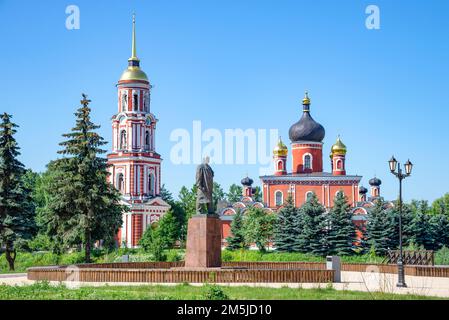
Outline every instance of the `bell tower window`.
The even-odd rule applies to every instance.
[[[148,192],[150,196],[154,196],[155,194],[155,181],[154,174],[152,173],[150,173],[148,177]]]
[[[127,141],[126,130],[122,130],[120,136],[120,149],[123,150],[127,148]]]
[[[138,111],[138,96],[136,92],[134,95],[133,93],[133,101],[134,111]]]
[[[145,149],[148,150],[150,149],[150,136],[149,131],[146,131],[145,136]]]
[[[118,173],[117,180],[117,189],[122,193],[124,193],[124,177],[122,173],[120,173],[119,175]]]
[[[122,109],[120,110],[125,111],[127,110],[127,108],[128,97],[125,91],[122,95],[122,100],[121,105]]]

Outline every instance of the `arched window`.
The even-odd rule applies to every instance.
[[[146,131],[145,136],[145,149],[148,150],[150,149],[150,136],[149,131]]]
[[[278,161],[277,166],[278,164],[278,171],[283,171],[284,170],[283,165],[283,161],[279,160],[281,161]]]
[[[126,130],[122,130],[120,136],[120,149],[123,150],[127,148],[127,141]]]
[[[134,111],[137,111],[138,109],[138,95],[139,94],[135,93],[133,95],[133,101]]]
[[[154,196],[155,194],[155,181],[154,174],[152,173],[150,173],[148,177],[148,192],[150,196]]]
[[[306,196],[305,198],[306,202],[310,201],[312,198],[314,194],[312,191],[308,191],[307,193],[306,191]]]
[[[126,111],[127,109],[128,99],[128,97],[125,91],[122,95],[122,111]]]
[[[339,159],[339,161],[338,159],[336,163],[337,169],[341,170],[343,168],[343,164],[342,160]]]
[[[304,169],[310,169],[312,168],[311,163],[311,155],[308,154],[304,156]]]
[[[335,198],[336,197],[341,193],[344,197],[344,192],[342,190],[338,190],[335,194]]]
[[[146,93],[144,96],[144,111],[147,112],[148,112],[149,108],[148,109],[149,105],[149,93]]]
[[[275,194],[275,202],[276,206],[282,206],[283,204],[283,195],[282,191],[276,191]]]
[[[124,193],[124,176],[121,172],[119,175],[118,173],[117,180],[117,184],[116,186],[118,190],[122,193]]]

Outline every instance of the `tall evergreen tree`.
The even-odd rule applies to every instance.
[[[300,223],[300,216],[299,209],[294,206],[293,200],[290,195],[286,201],[283,207],[279,210],[276,221],[274,235],[274,239],[276,250],[283,252],[292,252],[296,250],[295,245],[299,235],[300,228],[298,224]]]
[[[11,122],[11,117],[8,113],[1,114],[0,135],[0,246],[5,247],[5,254],[10,270],[14,270],[16,254],[16,244],[21,240],[31,238],[35,233],[34,206],[31,196],[31,191],[27,186],[25,176],[26,172],[23,165],[17,158],[20,154],[18,145],[14,137],[16,131],[17,125]]]
[[[229,188],[229,190],[226,196],[228,202],[233,203],[240,201],[241,197],[242,197],[243,189],[242,187],[236,184],[232,184]]]
[[[449,216],[444,214],[438,214],[434,215],[431,215],[430,219],[430,223],[432,230],[433,246],[432,250],[439,250],[444,246],[449,247]]]
[[[415,213],[410,225],[411,239],[410,239],[412,243],[418,246],[423,246],[424,248],[429,250],[434,248],[433,230],[430,221],[430,215],[427,214],[420,211]]]
[[[346,197],[343,192],[338,192],[334,200],[334,204],[327,217],[329,229],[328,233],[329,253],[336,255],[349,255],[354,253],[354,244],[356,240],[355,226],[352,220],[351,206],[350,206]]]
[[[369,210],[368,214],[368,218],[366,228],[366,232],[367,242],[370,247],[374,250],[376,254],[381,256],[385,255],[390,248],[389,246],[391,242],[391,236],[393,232],[391,223],[389,218],[383,206],[383,201],[376,199],[374,207]]]
[[[227,237],[227,245],[228,243],[227,249],[230,250],[235,250],[247,248],[247,245],[245,239],[243,220],[243,214],[241,210],[237,210],[236,214],[234,216],[233,220],[231,224],[231,236]]]
[[[50,230],[56,233],[59,239],[63,239],[67,245],[73,245],[81,242],[85,250],[85,261],[90,263],[91,249],[94,242],[102,240],[106,243],[113,243],[113,239],[121,225],[122,214],[126,207],[119,204],[120,194],[107,180],[109,174],[107,170],[107,160],[97,155],[107,152],[100,148],[107,143],[96,131],[99,127],[91,121],[89,104],[90,100],[83,94],[82,106],[75,112],[76,124],[71,132],[63,135],[67,140],[59,144],[64,148],[58,152],[66,157],[54,162],[56,177],[50,187],[51,199],[47,219],[50,226]]]
[[[325,209],[319,202],[317,197],[314,193],[300,209],[300,224],[301,229],[295,245],[296,251],[323,256],[327,254],[328,249],[327,238],[327,225],[325,213]]]

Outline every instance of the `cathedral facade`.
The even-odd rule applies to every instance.
[[[161,165],[162,159],[156,150],[155,139],[157,119],[151,111],[151,105],[150,100],[152,87],[146,74],[140,69],[140,61],[137,57],[136,52],[135,19],[133,17],[132,44],[132,53],[128,61],[128,67],[122,74],[117,85],[117,112],[112,118],[112,152],[108,154],[109,172],[110,170],[109,182],[117,188],[122,195],[122,203],[129,207],[129,211],[123,214],[123,223],[117,236],[117,241],[120,246],[136,247],[145,230],[154,222],[158,221],[161,216],[167,212],[170,206],[160,198],[161,182]]]
[[[315,194],[324,207],[329,208],[333,206],[333,200],[338,192],[342,191],[348,198],[349,203],[354,207],[360,199],[359,192],[359,184],[362,176],[347,174],[345,161],[347,149],[339,137],[336,142],[331,148],[330,152],[331,172],[323,172],[323,142],[325,135],[325,128],[311,117],[310,101],[307,92],[302,102],[302,115],[299,121],[290,126],[289,135],[291,143],[291,171],[288,170],[288,162],[289,150],[280,138],[273,152],[274,174],[260,177],[262,184],[264,204],[269,208],[276,210],[282,206],[288,197],[292,197],[295,206],[299,207],[306,202],[309,197]]]

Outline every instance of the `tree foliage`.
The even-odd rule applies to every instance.
[[[244,235],[246,243],[254,243],[260,251],[265,251],[268,243],[273,237],[274,224],[276,217],[274,214],[270,213],[263,209],[254,207],[250,207],[246,212],[244,218]]]
[[[288,197],[286,201],[284,206],[279,210],[276,221],[274,235],[274,239],[276,250],[283,252],[293,252],[297,250],[295,245],[298,238],[301,230],[300,219],[300,210],[294,206],[292,197]]]
[[[236,214],[234,216],[233,220],[231,224],[231,236],[230,236],[226,239],[228,244],[227,249],[230,250],[235,250],[247,248],[247,244],[245,240],[244,225],[244,216],[241,210],[237,210]]]
[[[14,270],[14,266],[16,255],[16,247],[20,242],[31,238],[35,232],[35,222],[34,220],[35,210],[31,195],[32,181],[29,180],[23,164],[17,159],[20,154],[20,149],[14,137],[18,126],[12,122],[9,114],[5,113],[1,115],[0,134],[0,246],[4,247],[10,270]]]
[[[92,122],[90,116],[91,110],[88,105],[89,101],[83,95],[82,105],[75,114],[76,123],[71,132],[63,135],[66,140],[59,144],[64,148],[60,152],[64,157],[51,163],[48,167],[54,174],[47,190],[50,199],[44,219],[48,235],[55,238],[55,241],[71,246],[82,243],[85,250],[85,261],[89,263],[92,245],[96,241],[102,241],[109,244],[114,243],[114,238],[121,224],[122,214],[126,208],[120,204],[120,193],[107,180],[109,174],[107,170],[107,160],[97,155],[107,152],[100,148],[107,143],[96,131],[99,127]]]
[[[354,244],[356,240],[355,226],[352,220],[352,216],[351,207],[346,196],[345,196],[343,192],[338,192],[334,200],[333,206],[327,217],[329,230],[328,233],[328,238],[329,250],[328,254],[337,255],[349,255],[354,253]]]

